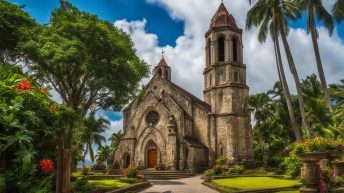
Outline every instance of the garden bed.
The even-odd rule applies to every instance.
[[[279,178],[271,177],[233,177],[229,178],[216,179],[211,182],[205,182],[204,184],[213,188],[221,192],[230,192],[228,193],[237,192],[274,192],[278,191],[283,192],[292,192],[302,186],[301,182],[297,180],[288,180]]]

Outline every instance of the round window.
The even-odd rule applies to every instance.
[[[147,117],[147,121],[149,125],[155,125],[157,124],[159,120],[159,116],[157,112],[153,111],[152,111],[148,113]]]

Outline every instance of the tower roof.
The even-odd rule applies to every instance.
[[[169,67],[167,63],[163,57],[158,64],[157,67],[163,67],[161,66]]]
[[[222,2],[214,15],[211,20],[210,29],[214,28],[215,27],[232,27],[230,28],[238,29],[236,22],[234,18],[228,11],[223,3]]]

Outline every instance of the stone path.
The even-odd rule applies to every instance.
[[[208,187],[201,184],[203,181],[200,175],[190,178],[186,178],[174,180],[152,180],[150,181],[153,186],[140,192],[141,193],[217,193],[216,191]]]

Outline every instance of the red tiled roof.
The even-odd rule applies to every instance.
[[[164,58],[162,58],[157,66],[164,66],[168,67],[168,65]]]
[[[211,20],[210,28],[217,27],[222,27],[227,26],[238,29],[236,22],[234,18],[227,10],[224,4],[222,2],[218,9],[214,15]]]

